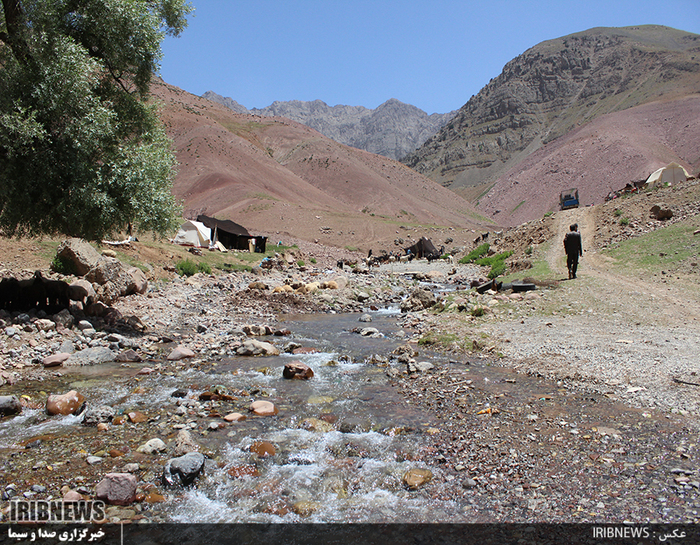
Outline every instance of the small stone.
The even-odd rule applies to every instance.
[[[285,364],[283,371],[283,377],[287,379],[294,379],[307,380],[313,377],[314,373],[312,369],[307,365],[300,361],[293,361]]]
[[[249,450],[260,458],[266,458],[264,457],[274,456],[276,453],[276,449],[273,444],[267,441],[257,441],[250,445]]]
[[[230,413],[223,417],[225,421],[230,422],[240,422],[246,420],[246,416],[240,413]]]
[[[73,389],[65,394],[50,395],[47,401],[46,408],[48,415],[62,415],[77,414],[81,412],[85,406],[85,397]]]
[[[473,488],[477,486],[477,483],[474,479],[470,478],[466,478],[463,482],[462,484],[463,488],[468,489]]]
[[[186,347],[182,346],[178,346],[168,355],[167,360],[172,361],[178,361],[182,359],[195,357],[195,352]]]
[[[108,473],[97,485],[95,489],[95,495],[97,499],[105,501],[113,505],[129,505],[134,501],[138,482],[136,477],[132,474],[128,473]]]
[[[160,452],[164,452],[167,448],[166,444],[159,438],[153,438],[137,448],[137,452],[140,452],[146,454],[155,454]]]
[[[19,414],[22,412],[22,407],[21,403],[17,397],[13,395],[5,395],[0,397],[0,416],[5,416]]]
[[[272,416],[277,415],[279,411],[272,402],[262,400],[258,400],[250,404],[249,410],[258,416]]]
[[[140,423],[144,422],[148,420],[148,417],[143,413],[139,411],[133,411],[126,414],[131,423]]]
[[[60,366],[69,358],[71,354],[67,353],[58,353],[47,357],[42,360],[42,363],[46,368],[51,367]]]
[[[169,460],[163,470],[163,479],[166,484],[172,486],[180,485],[186,486],[192,483],[204,468],[205,458],[201,453],[192,452],[180,457]]]
[[[427,469],[411,468],[403,476],[403,482],[409,489],[414,490],[426,484],[432,480],[433,475],[431,471]]]
[[[362,315],[361,315],[358,321],[361,322],[372,322],[372,316],[368,314],[364,314]]]

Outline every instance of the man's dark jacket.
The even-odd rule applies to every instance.
[[[575,231],[570,231],[565,235],[564,242],[565,250],[567,255],[580,256],[582,255],[582,249],[581,236],[579,232]]]

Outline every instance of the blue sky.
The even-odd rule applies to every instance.
[[[164,40],[161,74],[165,81],[198,95],[210,90],[229,97],[249,108],[262,108],[276,101],[321,99],[329,105],[344,104],[374,108],[392,97],[432,113],[459,109],[492,78],[497,76],[508,61],[540,42],[595,27],[658,24],[700,34],[700,2],[696,0],[592,0],[577,2],[566,0],[245,0],[191,0],[196,12],[182,36]]]

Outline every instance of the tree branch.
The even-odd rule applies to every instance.
[[[5,17],[5,24],[7,32],[0,35],[0,39],[10,47],[14,55],[19,62],[26,64],[30,57],[29,48],[26,42],[22,37],[22,30],[24,14],[20,0],[2,0]]]

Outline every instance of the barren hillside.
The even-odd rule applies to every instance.
[[[153,86],[153,93],[163,104],[161,116],[175,145],[181,169],[174,185],[174,194],[184,200],[186,216],[203,213],[238,222],[254,231],[274,238],[283,234],[333,245],[366,248],[375,243],[391,245],[399,232],[424,226],[466,231],[469,239],[472,230],[492,223],[478,215],[470,203],[398,162],[336,143],[310,128],[285,118],[238,114],[227,108],[157,81]]]
[[[500,210],[496,218],[500,223],[515,224],[552,208],[553,194],[572,185],[583,189],[586,203],[597,202],[605,185],[605,192],[631,180],[645,177],[658,166],[674,159],[693,171],[700,168],[700,154],[695,144],[700,136],[697,120],[697,101],[700,91],[700,36],[657,25],[620,28],[596,28],[538,44],[508,63],[501,73],[465,104],[454,119],[419,150],[402,161],[474,202],[487,214]],[[530,211],[527,200],[539,202]]]
[[[697,175],[700,164],[700,94],[682,99],[653,103],[600,117],[588,124],[544,146],[497,180],[490,191],[479,200],[479,209],[505,225],[515,225],[540,217],[547,212],[558,210],[560,192],[572,187],[578,187],[582,206],[602,203],[609,192],[624,188],[627,183],[644,180],[655,170],[672,162],[678,162],[692,175]]]

